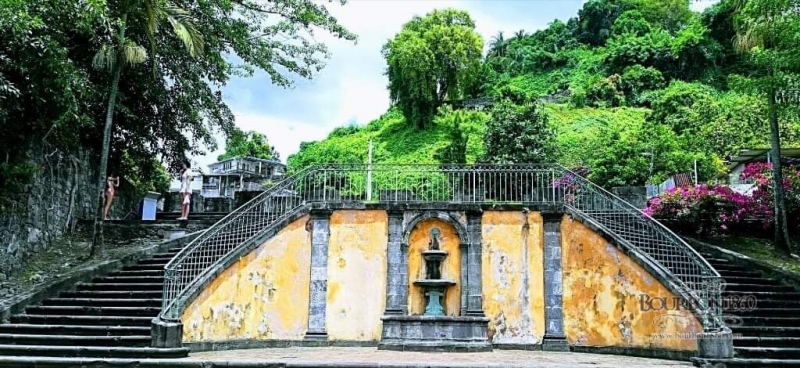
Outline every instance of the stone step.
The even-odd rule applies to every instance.
[[[137,265],[132,267],[141,266],[160,265],[162,268],[171,260],[171,258],[152,258],[150,259],[140,260]]]
[[[723,278],[725,284],[740,284],[763,285],[769,285],[784,286],[777,280],[768,278],[758,277],[740,277],[728,276]]]
[[[36,345],[79,346],[114,346],[137,347],[148,347],[151,343],[151,335],[125,336],[96,336],[52,335],[24,334],[4,334],[0,333],[0,345]]]
[[[92,283],[117,283],[121,284],[128,283],[136,284],[149,283],[163,283],[164,277],[162,274],[157,276],[111,276],[96,278],[92,280]]]
[[[715,269],[721,274],[722,274],[729,271],[736,271],[740,272],[747,271],[751,271],[751,270],[742,266],[737,265],[725,264],[726,265],[711,266]]]
[[[708,263],[710,263],[712,266],[716,264],[722,265],[733,264],[730,260],[721,258],[708,257],[704,257]]]
[[[148,348],[144,347],[140,348],[110,347],[78,346],[24,345],[0,345],[0,355],[7,356],[38,356],[61,357],[82,357],[105,358],[180,358],[187,357],[189,352],[189,348],[176,348],[170,349]]]
[[[739,333],[745,336],[764,337],[800,337],[800,327],[768,326],[734,326],[729,328],[735,333]]]
[[[790,368],[800,368],[800,360],[761,359],[714,359],[692,358],[693,363],[697,367],[711,367],[734,368],[767,368],[771,367]]]
[[[11,334],[44,334],[67,335],[94,336],[125,336],[146,335],[151,332],[151,327],[121,326],[97,326],[75,325],[58,325],[36,324],[0,324],[0,333]]]
[[[780,359],[795,359],[800,360],[800,348],[796,347],[789,348],[783,347],[735,347],[734,349],[736,358],[757,358]]]
[[[800,346],[800,337],[756,337],[746,336],[734,339],[733,342],[735,347],[795,347]]]
[[[46,324],[69,325],[115,326],[135,326],[150,327],[153,317],[112,316],[105,316],[101,318],[94,316],[51,315],[36,315],[20,314],[10,316],[10,322],[18,324]]]
[[[171,252],[161,253],[157,253],[153,255],[153,258],[172,258],[178,254],[179,254],[179,251],[169,251]]]
[[[787,300],[765,299],[756,298],[754,297],[757,310],[762,308],[771,309],[793,309],[798,310],[798,314],[800,314],[800,300]],[[739,304],[743,303],[739,298]]]
[[[796,290],[793,287],[785,285],[772,285],[750,284],[726,283],[724,289],[725,291],[729,291],[733,292],[740,291],[745,291],[770,292],[779,293],[792,292]]]
[[[800,301],[800,293],[796,292],[778,292],[768,291],[770,292],[762,291],[733,291],[726,286],[726,290],[723,290],[722,295],[726,297],[735,295],[739,297],[754,297],[759,301],[768,299],[773,300],[796,301]]]
[[[136,299],[99,298],[50,298],[42,301],[42,306],[82,306],[105,307],[160,307],[162,303],[162,298]]]
[[[155,317],[161,312],[161,307],[100,307],[78,306],[38,306],[36,307],[30,307],[26,308],[25,313],[29,315],[74,315],[97,316],[136,316],[147,317],[145,316]]]
[[[122,300],[129,299],[139,299],[162,298],[163,293],[163,289],[159,290],[135,291],[107,291],[105,290],[101,291],[97,290],[91,291],[86,290],[80,291],[62,292],[59,296],[63,298],[102,298],[106,299],[111,298],[117,298]]]
[[[729,277],[740,277],[759,278],[763,277],[760,273],[751,271],[720,271],[718,270],[722,278],[725,279]]]
[[[775,326],[796,327],[800,327],[800,318],[792,317],[771,317],[749,316],[739,316],[745,326]]]
[[[724,311],[727,314],[732,314],[741,317],[795,317],[800,314],[800,310],[791,308],[765,308],[758,306],[754,309],[748,311],[749,307],[738,306],[729,308]]]
[[[166,263],[164,264],[139,264],[131,266],[128,266],[122,269],[122,271],[159,271],[163,272],[166,264]]]
[[[110,277],[117,277],[124,276],[128,277],[135,276],[164,276],[164,270],[162,269],[160,270],[149,270],[127,271],[118,271],[112,272],[107,275]]]
[[[143,283],[139,284],[127,283],[76,283],[76,290],[81,291],[163,291],[163,283]]]

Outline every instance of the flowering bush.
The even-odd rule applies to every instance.
[[[765,230],[772,229],[774,213],[771,164],[763,163],[754,163],[746,166],[741,175],[742,180],[753,180],[755,187],[750,196],[735,192],[726,186],[718,185],[714,186],[702,185],[672,189],[650,200],[644,211],[647,215],[665,222],[676,230],[683,232],[699,233],[705,235],[740,232],[746,229],[748,224],[755,223]],[[784,171],[783,186],[786,194],[787,214],[791,226],[797,226],[800,218],[800,171],[794,167],[789,167]]]

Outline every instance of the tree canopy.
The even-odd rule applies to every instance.
[[[197,33],[203,36],[203,50],[193,59],[181,38],[157,28],[151,39],[143,30],[150,25],[146,17],[127,20],[129,40],[142,48],[149,55],[147,67],[129,69],[120,81],[110,146],[109,167],[117,172],[134,173],[143,171],[131,166],[146,163],[154,156],[164,162],[173,173],[179,171],[181,162],[188,156],[217,149],[213,132],[220,131],[227,135],[235,132],[235,118],[222,97],[221,88],[234,76],[250,76],[257,69],[265,71],[276,85],[292,86],[292,76],[312,78],[322,69],[329,54],[326,47],[312,38],[318,33],[325,32],[346,40],[355,40],[356,36],[339,23],[326,9],[328,5],[309,0],[278,0],[266,2],[247,0],[213,0],[196,2],[173,0],[171,4],[188,12],[181,16],[192,17]],[[108,89],[112,75],[99,72],[92,67],[94,57],[110,40],[124,2],[106,0],[33,2],[21,0],[0,0],[0,107],[0,145],[5,169],[0,172],[14,176],[28,159],[27,152],[43,141],[67,152],[80,148],[87,148],[100,153]]]
[[[400,107],[408,122],[421,129],[430,124],[437,109],[446,99],[453,100],[463,98],[475,84],[479,77],[483,44],[482,38],[475,30],[475,24],[467,12],[453,9],[436,10],[422,17],[415,17],[403,26],[402,30],[391,40],[385,44],[382,51],[388,65],[387,72],[391,100]]]
[[[279,153],[270,145],[266,136],[260,133],[253,131],[246,132],[236,131],[227,139],[225,153],[217,157],[219,162],[225,160],[232,158],[241,157],[253,157],[263,159],[280,161]]]

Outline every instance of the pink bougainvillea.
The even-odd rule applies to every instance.
[[[651,217],[663,220],[670,226],[674,227],[678,230],[705,233],[728,233],[741,229],[745,223],[755,223],[764,229],[772,228],[774,213],[772,179],[772,165],[767,163],[754,163],[746,166],[741,175],[744,180],[753,180],[755,186],[750,196],[735,192],[730,187],[721,185],[709,186],[704,184],[693,187],[683,187],[672,189],[650,200],[644,212]],[[789,167],[784,171],[783,186],[786,196],[788,219],[800,217],[800,171],[795,167]]]

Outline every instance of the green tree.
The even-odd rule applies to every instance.
[[[521,106],[515,104],[509,99],[504,99],[492,107],[491,118],[487,123],[484,138],[485,156],[482,161],[489,163],[543,163],[555,161],[554,132],[549,125],[548,116],[539,103],[525,103]]]
[[[108,92],[108,99],[100,158],[97,193],[97,210],[94,224],[95,234],[90,254],[91,258],[103,244],[101,213],[106,180],[110,141],[120,79],[125,66],[140,64],[147,60],[147,52],[144,47],[136,43],[135,39],[125,34],[131,29],[141,29],[150,41],[150,50],[156,51],[155,35],[159,26],[171,25],[175,34],[184,44],[188,52],[192,56],[202,53],[203,41],[188,12],[166,1],[124,0],[106,12],[110,26],[108,30],[108,40],[101,47],[93,59],[94,67],[108,70],[112,76]]]
[[[225,153],[218,157],[218,161],[222,161],[227,159],[239,157],[253,157],[263,159],[280,161],[279,153],[270,145],[266,136],[260,133],[253,131],[245,132],[237,131],[229,137],[226,144]]]
[[[431,122],[438,108],[446,99],[455,100],[462,98],[475,82],[481,69],[481,60],[483,45],[483,40],[475,30],[475,24],[467,12],[451,9],[435,10],[423,17],[415,17],[403,26],[401,32],[383,46],[382,52],[388,64],[387,72],[391,100],[399,106],[408,122],[422,129]]]
[[[776,98],[780,91],[789,88],[799,79],[800,65],[798,54],[800,47],[800,0],[736,0],[737,10],[735,15],[736,41],[736,48],[748,56],[747,62],[752,65],[750,76],[753,89],[766,97],[768,103],[769,119],[773,165],[773,180],[775,211],[775,237],[774,241],[776,249],[787,255],[790,251],[785,194],[783,188],[783,174],[780,156],[781,148],[779,117]]]
[[[468,138],[462,130],[461,125],[462,118],[460,112],[455,112],[455,116],[453,120],[453,124],[449,129],[449,141],[446,147],[435,153],[434,158],[438,160],[439,162],[447,164],[465,164],[467,161],[466,155],[468,140]]]

